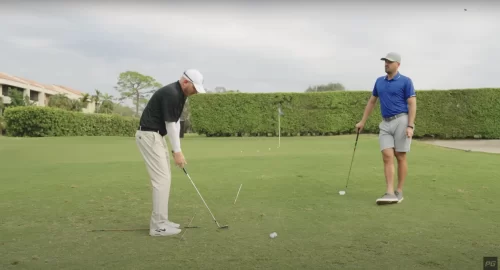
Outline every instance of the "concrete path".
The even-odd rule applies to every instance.
[[[475,152],[497,153],[500,154],[500,140],[421,140],[421,142],[427,143],[439,146],[450,148],[465,150],[469,150]]]

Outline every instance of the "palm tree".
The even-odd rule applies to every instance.
[[[82,103],[83,107],[87,107],[88,104],[91,100],[90,94],[86,93],[84,94],[83,95],[80,100]]]
[[[114,101],[115,98],[111,95],[110,95],[107,93],[104,94],[100,97],[104,100],[102,101]]]
[[[102,96],[102,93],[97,89],[95,89],[95,95],[92,96],[92,101],[94,102],[95,106],[95,110],[96,114],[98,112],[98,108],[100,103],[100,100]]]

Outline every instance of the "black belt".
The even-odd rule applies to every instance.
[[[142,126],[139,126],[138,130],[143,131],[150,131],[160,133],[160,130],[158,129],[150,128]]]
[[[405,115],[407,115],[407,113],[402,113],[386,118],[382,118],[386,121],[391,121]]]

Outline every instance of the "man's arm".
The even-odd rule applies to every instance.
[[[416,93],[411,79],[408,79],[408,80],[405,86],[405,96],[407,100],[408,108],[408,126],[414,127],[415,125],[416,111]]]
[[[181,152],[180,136],[179,132],[180,128],[179,129],[180,124],[178,120],[177,122],[166,122],[167,135],[171,144],[172,148],[172,150],[176,153]]]
[[[416,126],[415,125],[416,111],[416,96],[412,96],[407,100],[408,104],[408,112],[409,110],[408,117],[408,125],[412,127]]]

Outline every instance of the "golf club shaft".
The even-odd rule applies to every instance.
[[[188,173],[187,172],[185,168],[182,168],[184,172],[191,182],[197,192],[205,205],[210,213],[213,219],[214,220],[218,227],[220,227],[219,223],[218,223],[210,209],[203,198],[201,194],[197,188],[195,184]]]
[[[355,144],[352,157],[350,165],[350,167],[347,180],[346,184],[346,188],[347,190],[348,183],[350,176],[351,171],[354,157],[356,149],[359,136],[360,132],[360,129],[358,128]]]

